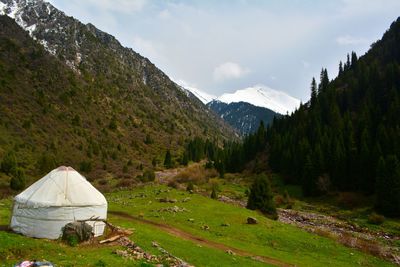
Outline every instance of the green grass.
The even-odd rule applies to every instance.
[[[292,226],[269,220],[256,212],[219,202],[203,196],[175,190],[162,186],[148,186],[130,191],[123,191],[106,194],[109,204],[109,211],[121,211],[134,216],[141,215],[145,219],[170,225],[204,239],[220,243],[255,254],[278,259],[284,262],[304,266],[393,266],[388,262],[362,253],[356,250],[344,247],[332,240],[314,235]],[[108,266],[141,266],[140,262],[128,261],[112,253],[119,247],[103,246],[92,247],[86,246],[70,247],[59,242],[27,238],[10,232],[0,231],[0,266],[9,266],[21,259],[45,259],[51,261],[59,266],[95,266],[99,259]],[[224,251],[197,244],[171,235],[153,226],[143,224],[117,216],[110,215],[109,220],[113,223],[122,227],[135,229],[131,239],[141,247],[147,251],[157,254],[157,249],[151,246],[152,241],[156,241],[165,249],[174,255],[196,266],[265,266],[267,265],[247,257],[230,255]],[[0,200],[0,225],[6,225],[9,221],[11,205],[11,199]],[[185,213],[158,212],[163,208],[176,206],[189,210]],[[178,203],[161,203],[156,199],[166,197],[177,199]],[[247,225],[246,220],[248,216],[256,217],[260,222],[256,225]],[[207,231],[200,228],[205,224],[211,228]],[[180,202],[187,197],[191,197],[188,202]],[[229,223],[228,227],[221,226],[222,223]],[[187,220],[190,218],[195,220],[192,222]]]
[[[391,264],[358,251],[344,247],[329,239],[311,234],[295,227],[267,219],[256,212],[226,204],[197,195],[191,195],[185,192],[178,191],[164,187],[143,187],[132,192],[124,191],[108,195],[109,199],[110,210],[117,210],[126,212],[133,215],[141,214],[147,219],[168,224],[198,236],[260,255],[276,258],[286,262],[303,266],[320,266],[324,265],[335,266],[352,266],[357,265],[376,266],[389,265]],[[187,209],[188,212],[173,213],[165,212],[158,212],[161,208],[170,207],[175,205]],[[164,197],[174,198],[179,201],[172,204],[159,203],[156,199]],[[249,225],[245,223],[248,216],[256,217],[259,221],[259,225]],[[208,225],[211,230],[205,231],[200,228],[204,225]],[[189,202],[178,202],[188,197],[192,198]],[[221,223],[229,223],[230,227],[222,227]],[[194,222],[187,221],[190,217]]]

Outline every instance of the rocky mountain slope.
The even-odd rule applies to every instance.
[[[215,112],[230,125],[239,131],[239,133],[243,136],[253,133],[257,130],[261,121],[262,121],[267,125],[271,123],[275,117],[280,117],[281,115],[269,109],[262,107],[258,107],[246,102],[233,102],[228,104],[215,100],[208,103],[207,106],[211,108]]]
[[[132,179],[141,173],[143,169],[162,164],[166,149],[171,149],[173,155],[177,158],[186,138],[198,136],[221,139],[234,137],[234,131],[223,122],[194,96],[183,91],[152,63],[129,48],[125,48],[112,36],[99,30],[90,24],[85,25],[61,12],[48,3],[40,0],[0,0],[0,14],[5,14],[15,20],[2,16],[0,26],[0,73],[0,160],[11,152],[28,175],[36,177],[48,171],[52,165],[62,164],[74,166],[94,178],[102,179],[111,176],[119,178]],[[7,184],[8,176],[0,173],[0,186]]]

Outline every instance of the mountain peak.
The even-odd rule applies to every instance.
[[[233,103],[242,102],[246,102],[252,104],[256,106],[263,107],[270,109],[278,113],[283,114],[290,113],[294,111],[298,108],[300,104],[300,100],[296,99],[281,91],[275,90],[263,85],[255,85],[257,86],[249,87],[244,89],[238,90],[233,93],[228,93],[224,94],[217,98],[217,100],[228,104]]]

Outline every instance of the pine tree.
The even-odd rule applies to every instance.
[[[343,73],[343,65],[342,61],[340,61],[339,66],[338,76],[341,76]]]
[[[167,150],[164,161],[164,166],[168,169],[172,168],[172,160],[170,150]]]
[[[215,188],[213,185],[212,190],[210,197],[213,199],[217,199],[218,197],[216,188]]]
[[[383,214],[388,216],[392,216],[396,217],[400,216],[400,164],[397,157],[393,155],[390,155],[384,159],[381,157],[379,161],[377,175],[377,183],[376,187],[377,192],[376,205],[377,210]]]
[[[273,218],[277,218],[276,209],[270,184],[268,177],[264,174],[256,176],[254,182],[251,187],[250,193],[247,204],[247,208],[253,210],[259,210],[265,214]]]
[[[316,101],[318,92],[317,90],[317,86],[315,78],[313,76],[311,84],[311,105],[314,105]]]

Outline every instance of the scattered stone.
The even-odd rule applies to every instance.
[[[207,225],[203,225],[201,228],[201,229],[206,231],[210,230],[210,227]]]
[[[157,211],[160,212],[172,212],[176,213],[181,212],[187,212],[188,210],[184,208],[181,208],[177,206],[172,206],[174,207],[162,208]]]
[[[193,218],[189,218],[188,221],[194,223],[195,220]]]
[[[230,255],[236,255],[236,253],[235,253],[231,250],[227,250],[226,253]]]
[[[155,241],[153,241],[152,244],[153,247],[159,247],[159,244]]]
[[[229,227],[231,225],[228,223],[222,223],[221,226],[225,227]]]
[[[252,217],[248,217],[247,220],[247,224],[257,224],[258,222],[256,218]]]
[[[189,197],[185,197],[187,198],[182,199],[182,203],[183,201],[184,203],[189,201],[192,199]]]
[[[161,199],[160,197],[159,202],[164,203],[176,203],[177,201],[177,199],[162,198]]]

